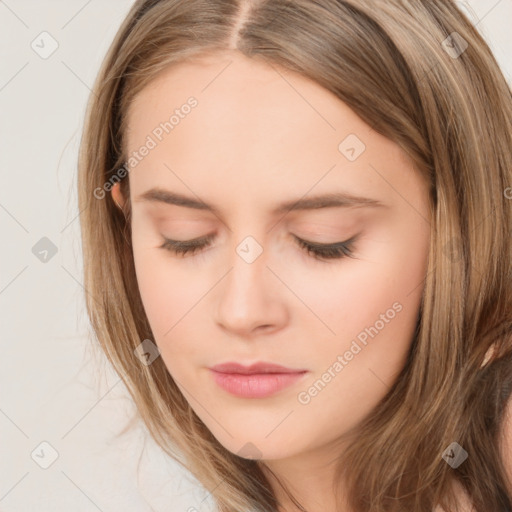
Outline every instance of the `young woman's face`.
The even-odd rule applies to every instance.
[[[234,453],[271,460],[324,449],[368,415],[392,386],[406,361],[417,321],[427,265],[430,230],[430,214],[427,187],[399,146],[374,131],[336,96],[302,76],[231,53],[173,67],[142,91],[130,108],[126,148],[132,166],[129,173],[134,261],[143,304],[163,361],[191,406],[221,444]],[[295,374],[239,376],[216,373],[210,368],[230,361],[249,366],[257,361],[282,365]],[[183,242],[205,238],[203,247],[182,255],[162,246],[166,239]],[[303,246],[299,239],[311,244],[336,245],[316,255]],[[314,198],[330,195],[331,202]]]

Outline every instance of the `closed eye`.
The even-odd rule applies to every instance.
[[[294,237],[297,241],[298,245],[315,258],[321,260],[328,259],[340,259],[344,257],[353,257],[353,247],[357,237],[355,236],[348,240],[331,244],[321,244],[304,240],[294,235]]]
[[[346,257],[354,258],[353,249],[357,236],[352,237],[348,240],[331,244],[322,244],[305,240],[293,235],[298,245],[314,258],[321,261],[339,259]],[[167,250],[177,255],[181,256],[192,255],[201,250],[211,245],[214,234],[203,237],[186,241],[178,241],[163,237],[164,241],[160,248]]]

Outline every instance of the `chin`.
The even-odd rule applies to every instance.
[[[292,445],[286,440],[277,435],[270,439],[272,435],[267,438],[258,431],[253,435],[245,429],[244,434],[236,435],[236,432],[230,431],[233,437],[223,431],[221,436],[214,435],[221,445],[230,452],[245,459],[258,460],[271,460],[282,459],[291,456],[295,452]]]

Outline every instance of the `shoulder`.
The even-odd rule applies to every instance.
[[[455,480],[453,484],[453,492],[456,499],[457,504],[459,512],[476,512],[467,494],[463,489],[461,485]],[[446,512],[444,508],[439,505],[436,505],[432,512]]]

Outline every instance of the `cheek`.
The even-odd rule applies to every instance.
[[[165,249],[158,248],[159,243],[156,239],[146,240],[141,237],[134,236],[133,245],[133,251],[137,282],[144,308],[157,343],[171,336],[181,323],[185,323],[186,319],[185,314],[204,292],[201,282],[186,272],[180,271],[183,267],[172,261],[171,256]]]
[[[380,251],[377,258],[377,250],[360,260],[347,260],[340,265],[344,270],[332,271],[318,287],[318,276],[305,277],[298,295],[308,298],[308,305],[317,317],[309,316],[311,325],[315,323],[323,341],[315,345],[314,361],[321,369],[328,361],[335,362],[338,355],[347,354],[348,365],[359,371],[344,372],[365,386],[370,370],[390,384],[405,362],[417,323],[427,265],[427,237],[411,251],[409,244],[398,241],[385,243],[386,248]],[[325,328],[319,323],[318,318],[322,320]]]
[[[139,251],[134,250],[134,255],[138,284],[145,311],[154,337],[154,341],[169,372],[176,379],[179,386],[181,382],[187,382],[187,390],[190,386],[188,382],[190,372],[196,369],[190,367],[193,361],[201,363],[205,357],[205,351],[202,342],[206,337],[204,331],[206,323],[197,320],[198,311],[193,311],[200,306],[199,299],[206,294],[205,280],[178,270],[182,267],[172,263],[163,249],[150,248]]]
[[[416,261],[406,252],[396,250],[384,255],[378,264],[357,262],[353,264],[353,271],[345,273],[326,281],[314,305],[318,314],[337,335],[332,335],[327,330],[311,352],[315,372],[310,381],[303,387],[299,402],[305,413],[320,424],[328,425],[320,436],[335,438],[339,431],[351,428],[366,416],[391,388],[404,365],[409,352],[417,321],[423,287],[420,286],[425,270],[425,260],[419,255]],[[336,407],[328,406],[337,403]]]
[[[154,341],[169,372],[176,380],[177,384],[184,383],[186,389],[193,388],[196,372],[210,361],[212,333],[211,328],[211,311],[207,312],[209,295],[219,278],[224,273],[221,268],[220,274],[208,267],[204,267],[202,272],[192,258],[177,258],[171,253],[159,247],[163,242],[148,229],[133,230],[133,255],[138,286],[145,312],[154,337]]]

